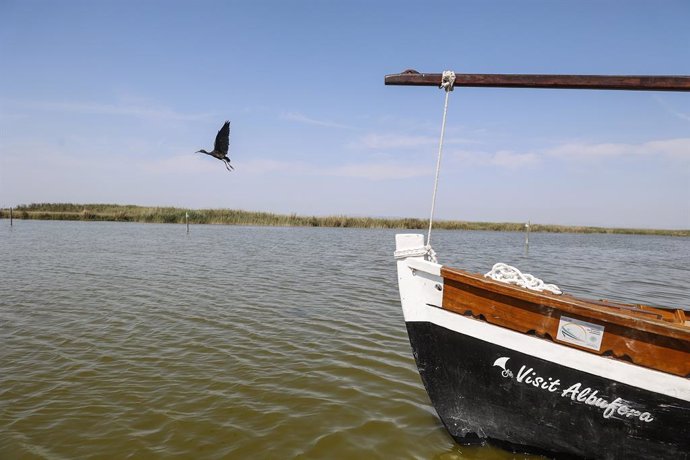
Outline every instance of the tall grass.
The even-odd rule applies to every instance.
[[[155,223],[185,223],[185,217],[188,212],[190,224],[212,224],[274,226],[333,227],[401,229],[426,229],[429,221],[416,218],[402,218],[398,219],[384,218],[336,216],[299,216],[295,214],[286,215],[270,213],[227,209],[209,209],[189,210],[172,207],[151,207],[131,205],[100,204],[42,203],[34,203],[14,207],[13,218],[19,219],[109,221]],[[690,236],[690,230],[663,230],[568,226],[537,224],[530,224],[530,231],[535,232],[570,233],[597,233]],[[517,232],[524,231],[524,223],[501,223],[454,221],[435,221],[434,229],[465,230],[512,231]],[[0,218],[9,218],[9,209],[1,209]]]

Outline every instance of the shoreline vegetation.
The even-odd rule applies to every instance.
[[[294,214],[288,215],[227,209],[187,209],[171,207],[151,207],[131,205],[101,204],[41,203],[33,203],[28,205],[20,205],[12,210],[13,219],[102,221],[153,223],[168,223],[185,224],[187,212],[189,224],[213,224],[270,226],[374,228],[393,229],[424,229],[428,227],[428,220],[416,218],[384,218],[333,216],[301,216]],[[552,225],[531,223],[529,232],[570,233],[590,233],[658,235],[690,237],[690,230],[642,229]],[[501,231],[525,232],[525,223],[501,223],[440,220],[434,222],[434,229]],[[10,218],[10,209],[0,209],[0,218]]]

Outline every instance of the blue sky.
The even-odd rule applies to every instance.
[[[396,1],[68,1],[0,0],[0,206],[45,202],[99,202],[203,208],[227,208],[313,215],[395,216],[428,217],[444,92],[431,87],[384,87],[383,75],[413,68],[423,72],[623,74],[690,75],[690,1],[464,1],[442,2]],[[461,88],[451,94],[436,218],[444,219],[690,229],[690,93]],[[236,171],[228,174],[220,161],[194,151],[210,147],[224,119],[232,120],[230,155]]]

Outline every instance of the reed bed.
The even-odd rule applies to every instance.
[[[190,224],[214,224],[268,226],[335,227],[398,229],[426,229],[429,221],[417,218],[384,218],[336,216],[305,216],[227,209],[186,209],[171,207],[153,207],[130,205],[103,204],[33,203],[26,205],[20,205],[13,209],[13,219],[103,221],[158,223],[185,223],[187,213]],[[571,233],[589,233],[663,235],[686,237],[690,237],[690,230],[641,229],[551,225],[550,224],[530,224],[530,232]],[[524,223],[504,223],[440,220],[434,222],[434,228],[452,230],[472,230],[521,232],[525,230]],[[10,209],[0,209],[0,218],[10,218]]]

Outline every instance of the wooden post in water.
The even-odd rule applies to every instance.
[[[14,226],[13,225],[13,209],[14,208],[10,207],[10,227]]]
[[[185,213],[186,228],[186,232],[188,235],[189,231],[189,216],[188,212]]]
[[[527,221],[529,222],[525,224],[525,228],[526,232],[525,235],[526,239],[525,240],[525,246],[528,247],[529,245],[529,241],[530,225],[530,221]]]

